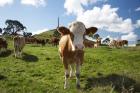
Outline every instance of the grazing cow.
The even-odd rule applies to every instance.
[[[32,37],[26,37],[25,40],[26,44],[32,44],[36,43],[36,38]]]
[[[22,51],[25,45],[25,38],[24,37],[16,36],[14,38],[14,49],[15,57],[21,57],[22,55]]]
[[[113,48],[111,47],[116,48],[121,48],[125,46],[126,44],[128,47],[128,41],[126,40],[112,40],[111,42],[110,40],[109,47]]]
[[[116,48],[117,46],[117,40],[111,40],[109,43],[109,47],[112,48]]]
[[[3,47],[4,50],[8,50],[7,49],[8,44],[5,38],[1,38],[0,36],[0,51]]]
[[[36,43],[38,44],[42,44],[40,45],[45,46],[46,42],[44,39],[36,39]]]
[[[88,48],[86,47],[90,48],[93,48],[95,43],[96,42],[92,41],[85,39],[84,42],[83,42],[85,47]]]
[[[59,42],[59,49],[60,57],[63,63],[65,71],[65,80],[64,89],[67,88],[68,84],[67,85],[69,74],[69,64],[71,69],[70,72],[70,76],[71,78],[74,74],[73,69],[74,69],[74,65],[76,65],[76,84],[77,88],[80,88],[80,66],[82,65],[84,58],[84,52],[83,50],[84,46],[83,42],[84,40],[83,36],[88,34],[92,32],[93,33],[95,33],[97,30],[97,28],[93,27],[86,29],[84,24],[81,22],[75,21],[70,24],[69,29],[65,27],[60,27],[57,29],[60,34],[61,34],[61,38]]]
[[[52,37],[50,41],[52,45],[53,46],[57,46],[59,42],[59,38],[55,37]]]
[[[124,45],[128,46],[128,40],[122,40],[123,46],[126,46]]]

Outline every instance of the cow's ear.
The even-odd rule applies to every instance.
[[[70,30],[67,28],[62,26],[62,27],[57,28],[57,31],[62,35],[70,34]]]
[[[85,35],[89,35],[91,32],[93,34],[97,32],[98,29],[95,27],[91,27],[86,29]]]

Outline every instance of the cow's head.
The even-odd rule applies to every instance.
[[[75,47],[80,49],[81,48],[84,46],[83,43],[84,37],[83,39],[84,35],[89,35],[90,33],[94,34],[97,30],[97,28],[95,27],[86,28],[84,24],[82,22],[74,21],[76,22],[72,22],[69,26],[69,28],[64,27],[60,27],[57,29],[58,31],[61,35],[61,36],[70,34],[70,35],[73,39],[73,43]]]

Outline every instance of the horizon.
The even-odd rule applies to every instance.
[[[140,1],[138,0],[133,1],[131,0],[79,0],[61,0],[57,1],[51,0],[4,0],[6,1],[0,0],[0,9],[1,13],[0,20],[0,28],[4,28],[5,26],[5,20],[8,19],[16,20],[20,21],[23,25],[27,27],[27,31],[36,34],[49,30],[53,29],[57,27],[57,21],[59,16],[60,20],[60,26],[62,25],[67,27],[69,23],[76,20],[84,23],[86,27],[96,26],[99,30],[96,32],[103,38],[110,36],[111,38],[126,39],[130,41],[136,41],[140,39]]]

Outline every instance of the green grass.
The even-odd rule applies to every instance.
[[[85,58],[83,66],[81,68],[81,89],[77,90],[76,87],[75,82],[75,78],[71,79],[69,79],[69,88],[65,90],[63,89],[64,79],[64,72],[63,65],[60,60],[58,52],[58,48],[54,47],[51,47],[51,45],[48,45],[44,47],[35,47],[32,45],[26,45],[23,51],[24,51],[23,58],[19,59],[14,58],[13,55],[13,49],[12,44],[10,41],[9,49],[10,49],[8,53],[4,55],[0,54],[0,93],[119,93],[123,91],[132,89],[133,87],[135,92],[138,91],[140,92],[140,48],[138,47],[134,48],[112,49],[105,47],[97,48],[85,49]],[[124,89],[122,88],[125,87]]]

